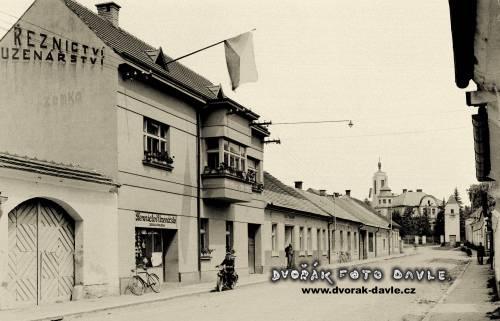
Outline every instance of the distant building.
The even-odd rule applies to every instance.
[[[461,241],[460,232],[460,217],[459,212],[460,210],[459,205],[454,195],[451,195],[447,202],[445,206],[445,243],[449,244],[453,246],[457,243]]]
[[[370,190],[371,204],[377,213],[389,218],[392,213],[396,211],[402,215],[407,209],[411,209],[415,215],[422,215],[426,212],[429,216],[431,224],[432,226],[436,219],[438,211],[439,203],[438,199],[432,195],[424,193],[422,189],[418,189],[414,192],[411,190],[404,189],[400,195],[391,192],[388,182],[388,175],[381,170],[382,165],[380,161],[378,163],[378,171],[373,174],[373,186]]]
[[[486,221],[482,209],[478,209],[473,212],[469,218],[465,220],[465,240],[472,244],[477,246],[480,242],[484,245],[487,250],[489,250],[489,243],[488,239],[487,226]]]

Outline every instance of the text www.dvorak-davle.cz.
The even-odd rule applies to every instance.
[[[364,286],[360,287],[337,287],[330,288],[323,288],[319,287],[315,288],[314,287],[304,288],[301,289],[303,294],[366,294],[416,294],[416,288],[401,288],[392,286],[390,287],[381,287],[377,286],[369,288]]]

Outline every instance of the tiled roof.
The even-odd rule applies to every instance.
[[[454,195],[451,195],[448,200],[447,204],[458,204],[458,203]]]
[[[375,227],[386,228],[388,227],[389,223],[365,208],[354,202],[351,198],[346,196],[347,197],[331,198],[330,202],[335,201],[336,205],[342,208],[351,214],[358,218],[359,221],[366,225]]]
[[[358,218],[344,208],[337,206],[337,204],[330,201],[328,197],[324,196],[317,195],[316,193],[308,191],[304,191],[300,189],[295,189],[295,190],[314,204],[319,207],[324,211],[335,217],[355,222],[361,222]]]
[[[78,166],[71,165],[51,162],[25,157],[3,153],[0,153],[0,168],[4,168],[32,172],[40,174],[65,178],[78,180],[101,184],[112,185],[119,185],[114,183],[112,179],[92,170],[84,169]]]
[[[373,208],[364,202],[358,199],[352,197],[350,198],[360,206],[364,207],[364,208],[383,220],[385,220],[386,221],[389,226],[391,221],[391,220],[387,218],[382,215],[378,214]],[[392,222],[392,226],[396,228],[400,228],[401,226],[397,223],[393,221]]]
[[[113,24],[82,5],[72,0],[64,0],[65,4],[99,37],[102,41],[115,50],[116,53],[127,59],[127,56],[133,57],[145,65],[167,78],[179,83],[184,86],[210,99],[216,98],[213,92],[208,87],[213,85],[210,81],[179,63],[175,62],[169,64],[167,70],[162,69],[160,65],[156,64],[150,56],[152,52],[158,53],[159,48],[156,48],[144,42],[120,28],[113,25]],[[174,59],[165,55],[163,59],[167,62]]]
[[[293,188],[289,187],[267,172],[264,172],[264,184],[265,188],[263,194],[265,200],[268,204],[293,210],[303,212],[324,216],[330,216],[325,212],[311,203]]]
[[[439,203],[437,199],[433,196],[425,193],[423,192],[409,192],[409,191],[399,195],[394,198],[392,206],[394,207],[401,206],[420,206],[421,201],[423,197],[427,196],[431,197],[435,199],[437,204]]]

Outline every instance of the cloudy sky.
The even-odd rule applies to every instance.
[[[226,94],[260,114],[263,120],[286,122],[351,119],[355,125],[351,128],[342,123],[286,126],[271,126],[272,138],[281,138],[282,145],[266,145],[265,169],[288,184],[301,179],[305,186],[335,192],[351,189],[354,197],[367,198],[372,176],[380,156],[385,171],[389,174],[389,185],[397,194],[403,189],[422,189],[440,199],[447,198],[456,185],[465,199],[465,188],[475,182],[473,140],[470,116],[472,112],[465,104],[465,94],[454,85],[452,46],[447,1],[424,0],[418,1],[384,0],[306,1],[292,0],[270,1],[216,0],[212,1],[134,0],[117,0],[121,6],[120,19],[121,27],[156,47],[162,46],[167,55],[176,57],[254,28],[255,51],[259,74],[259,82],[244,85],[232,93],[226,69],[223,46],[218,46],[183,60],[185,64],[217,84],[222,84]],[[16,20],[9,15],[20,16],[33,0],[0,0],[0,35]],[[92,0],[78,0],[90,8],[100,1]]]

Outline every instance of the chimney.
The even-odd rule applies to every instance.
[[[415,190],[418,192],[422,192],[424,190],[420,189]]]
[[[351,190],[345,190],[345,193],[347,197],[350,197]]]
[[[337,192],[334,192],[333,195],[334,197],[338,197],[341,195]]]
[[[97,11],[99,16],[111,22],[115,27],[119,27],[119,11],[121,7],[117,4],[114,2],[104,2],[106,3],[96,4]]]
[[[319,190],[320,196],[326,196],[326,190],[322,189],[323,190]]]
[[[407,191],[407,189],[403,189],[403,193],[406,193]]]
[[[303,187],[303,182],[301,181],[297,181],[293,182],[295,183],[295,188],[300,189],[304,188]]]

